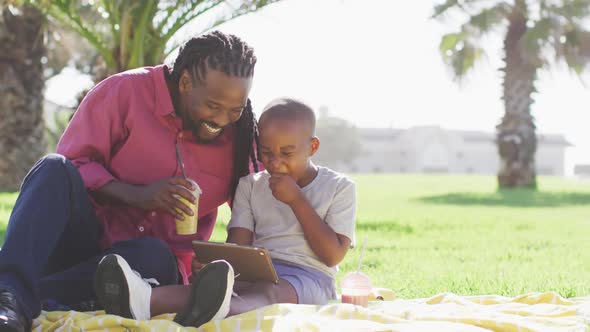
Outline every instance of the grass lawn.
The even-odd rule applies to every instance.
[[[540,177],[538,192],[522,190],[503,193],[496,191],[495,178],[486,176],[410,175],[354,175],[357,185],[359,200],[357,235],[358,247],[350,251],[341,268],[340,278],[348,271],[355,269],[362,241],[367,234],[369,239],[362,270],[372,277],[374,285],[395,289],[401,298],[426,297],[441,292],[448,291],[464,295],[493,293],[511,296],[533,291],[555,291],[566,297],[590,295],[590,183],[556,178]],[[9,214],[16,194],[0,193],[0,234],[3,239]],[[220,242],[225,239],[225,226],[229,216],[228,208],[223,208],[212,239]]]

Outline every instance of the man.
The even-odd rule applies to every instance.
[[[251,162],[256,171],[257,167],[253,144],[257,138],[256,123],[248,96],[251,86],[256,58],[251,47],[237,37],[217,31],[193,38],[182,46],[172,68],[163,65],[136,69],[112,76],[96,85],[84,99],[58,145],[57,154],[45,157],[34,166],[24,180],[9,222],[5,243],[0,253],[0,331],[22,331],[30,329],[32,318],[38,316],[41,309],[40,300],[47,299],[71,306],[96,299],[92,285],[94,272],[100,259],[107,253],[115,253],[125,258],[133,268],[142,274],[152,276],[162,285],[177,284],[179,275],[186,284],[191,274],[191,240],[208,240],[214,227],[218,207],[232,198],[239,178],[249,173]],[[181,210],[190,215],[192,210],[177,197],[195,202],[189,178],[194,180],[203,191],[199,201],[198,230],[194,235],[176,235],[174,218],[182,218]],[[185,167],[187,179],[182,176],[182,161]]]

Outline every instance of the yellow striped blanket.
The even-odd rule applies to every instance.
[[[72,312],[43,312],[41,316],[34,321],[33,331],[208,331],[451,331],[455,332],[510,331],[590,331],[590,297],[564,299],[554,292],[532,293],[512,298],[495,295],[471,296],[460,296],[449,293],[443,293],[430,298],[406,300],[398,299],[391,301],[372,301],[367,309],[347,304],[333,303],[322,306],[283,304],[272,305],[221,320],[210,322],[198,328],[184,328],[172,322],[173,315],[160,315],[149,321],[137,321],[105,314],[101,311],[88,313]]]

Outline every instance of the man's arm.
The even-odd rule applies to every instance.
[[[196,199],[191,193],[192,185],[188,180],[181,177],[170,178],[162,179],[146,185],[133,185],[114,180],[95,190],[96,197],[106,197],[120,201],[132,206],[147,210],[157,209],[168,212],[176,218],[181,220],[185,217],[177,210],[182,209],[187,215],[193,215],[192,209],[179,200],[174,197],[175,194],[183,197],[194,204]]]
[[[87,189],[93,191],[116,179],[114,175],[105,166],[110,164],[112,155],[112,147],[124,141],[126,136],[124,129],[128,110],[119,106],[119,94],[121,82],[113,79],[107,79],[96,86],[86,95],[57,145],[57,153],[62,154],[72,162],[78,169]]]
[[[57,152],[69,159],[77,168],[87,189],[100,201],[107,200],[114,200],[143,209],[159,209],[169,212],[177,218],[183,217],[176,209],[181,209],[190,215],[192,211],[189,207],[173,197],[174,194],[179,195],[190,201],[194,202],[194,198],[189,190],[184,188],[191,188],[190,182],[180,178],[165,179],[146,185],[134,185],[125,183],[116,178],[108,169],[107,165],[111,163],[113,146],[122,144],[127,136],[125,123],[128,111],[125,104],[120,105],[120,99],[125,99],[118,94],[125,88],[120,86],[126,82],[107,79],[99,84],[90,91],[84,99],[60,140],[57,147]]]

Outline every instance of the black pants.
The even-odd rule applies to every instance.
[[[5,242],[0,251],[0,288],[7,289],[15,294],[27,317],[32,319],[40,314],[41,300],[50,299],[66,305],[72,305],[96,299],[93,289],[94,272],[99,261],[106,253],[116,253],[125,258],[133,269],[139,272],[145,278],[155,278],[163,285],[176,284],[178,280],[178,271],[175,257],[165,243],[157,238],[145,237],[116,243],[107,252],[102,252],[97,245],[101,234],[101,229],[77,168],[62,155],[52,154],[43,158],[33,167],[24,180],[17,200],[9,220]]]

